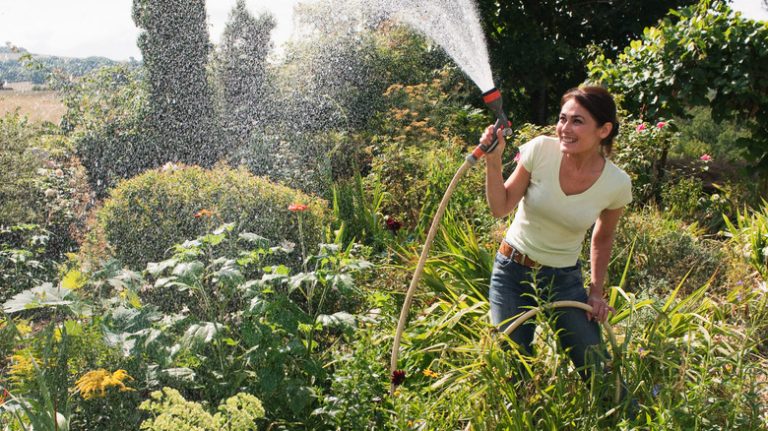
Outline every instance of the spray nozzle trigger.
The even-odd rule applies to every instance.
[[[495,150],[498,144],[498,140],[497,133],[499,129],[503,129],[503,136],[507,139],[511,138],[513,134],[511,127],[511,123],[503,111],[501,94],[498,89],[495,88],[483,93],[483,100],[488,107],[495,115],[497,119],[494,125],[492,141],[489,145],[480,144],[475,149],[467,158],[477,160],[483,156]]]

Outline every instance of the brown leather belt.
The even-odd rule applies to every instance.
[[[532,268],[537,268],[542,265],[531,259],[527,256],[516,249],[505,241],[502,241],[498,251],[503,255],[517,263],[524,266]]]

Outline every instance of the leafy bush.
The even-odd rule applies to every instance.
[[[35,156],[31,149],[35,135],[25,119],[16,114],[10,114],[0,118],[0,226],[32,221],[35,216],[34,207],[29,205],[30,191],[33,187],[33,183],[36,177],[36,170],[41,164],[39,158]]]
[[[696,226],[686,226],[683,222],[666,218],[660,213],[652,209],[627,213],[622,219],[616,234],[612,264],[609,269],[609,279],[611,284],[617,284],[621,279],[627,259],[632,257],[625,289],[636,293],[646,291],[667,290],[679,283],[690,272],[684,284],[688,289],[704,285],[714,273],[718,273],[713,285],[718,286],[722,283],[724,274],[724,255],[718,242],[701,238]]]
[[[107,190],[117,184],[120,179],[133,177],[146,168],[156,166],[157,162],[152,155],[153,147],[147,138],[145,123],[147,112],[147,91],[141,81],[142,71],[126,64],[98,69],[74,82],[63,82],[59,84],[67,110],[62,122],[62,127],[72,138],[78,155],[87,171],[90,184],[99,197],[105,196]]]
[[[296,244],[318,244],[328,217],[323,200],[251,175],[247,171],[220,166],[209,170],[197,167],[169,165],[162,168],[149,171],[132,179],[123,181],[113,190],[98,213],[98,223],[118,259],[133,268],[143,268],[147,262],[162,260],[170,246],[187,238],[193,238],[224,221],[236,223],[238,229],[256,233],[274,241],[288,240]],[[292,214],[288,207],[293,203],[307,204],[306,211]],[[298,227],[301,219],[301,233]]]
[[[241,392],[220,403],[215,414],[210,413],[199,403],[185,400],[183,396],[175,389],[165,387],[160,391],[155,391],[150,394],[151,399],[142,403],[139,408],[152,414],[153,418],[143,421],[139,429],[154,431],[170,431],[183,430],[216,431],[220,430],[239,431],[257,430],[257,420],[264,417],[264,409],[259,399],[249,394]]]
[[[667,122],[659,122],[655,125],[640,121],[635,121],[628,119],[627,124],[622,125],[622,131],[617,141],[611,158],[614,163],[625,171],[632,179],[634,205],[637,206],[651,202],[660,202],[662,186],[667,179],[666,175],[667,161],[670,147],[677,139],[677,135],[674,130],[674,125]]]
[[[768,111],[768,101],[765,97],[767,89],[765,80],[760,77],[768,59],[768,30],[763,22],[746,19],[743,15],[734,13],[728,2],[720,0],[702,0],[696,5],[672,11],[655,26],[646,28],[640,39],[632,41],[614,61],[601,54],[589,66],[590,80],[601,82],[617,93],[627,95],[624,106],[637,112],[642,109],[646,118],[683,115],[690,106],[708,106],[715,121],[726,119],[738,121],[749,129],[750,136],[733,141],[738,146],[765,178],[766,156],[765,148],[768,130],[762,121]]]
[[[57,265],[55,261],[47,257],[47,249],[50,237],[48,232],[36,225],[29,224],[7,227],[0,227],[0,304],[20,292],[51,280],[57,275]]]
[[[764,200],[761,209],[752,211],[746,210],[737,212],[736,221],[734,224],[727,220],[728,233],[731,237],[729,244],[736,252],[736,255],[747,261],[757,273],[759,273],[763,280],[768,280],[768,205]]]
[[[48,236],[46,256],[53,259],[59,259],[67,252],[73,251],[82,238],[92,195],[85,177],[85,171],[76,158],[72,157],[70,143],[67,139],[48,129],[31,125],[16,113],[0,118],[0,226],[10,226],[20,224],[36,224],[46,231]]]

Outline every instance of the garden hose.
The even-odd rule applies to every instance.
[[[428,254],[437,231],[438,226],[453,192],[463,174],[481,158],[496,149],[498,142],[497,131],[501,129],[505,138],[510,138],[512,134],[511,123],[503,110],[503,104],[500,90],[493,88],[482,95],[484,103],[493,112],[497,119],[494,125],[491,143],[487,145],[480,143],[471,153],[466,156],[465,161],[457,171],[450,183],[440,203],[429,230],[415,271],[405,297],[394,338],[391,357],[390,372],[393,377],[397,367],[400,343],[405,326],[415,290],[421,278]],[[390,390],[390,394],[394,394],[395,384],[395,379],[393,378]]]
[[[474,163],[468,159],[463,163],[454,176],[441,201],[433,220],[422,250],[418,263],[405,297],[393,343],[390,371],[392,376],[397,368],[399,350],[400,342],[405,326],[415,290],[420,280],[430,248],[436,234],[439,223],[445,211],[450,198],[460,179],[463,175]],[[395,384],[393,380],[390,390],[390,395],[394,394]]]
[[[581,309],[587,312],[592,312],[592,307],[585,303],[569,300],[557,301],[540,306],[529,310],[514,320],[502,333],[508,336],[524,323],[531,318],[542,311],[568,307]],[[614,356],[619,355],[619,350],[612,327],[606,319],[602,324],[605,329],[609,339]],[[616,374],[616,384],[614,396],[614,401],[617,405],[621,398],[621,375],[617,367],[615,374]]]

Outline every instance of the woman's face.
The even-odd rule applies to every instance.
[[[591,114],[577,102],[575,98],[571,98],[562,106],[556,128],[556,132],[559,139],[561,151],[566,154],[587,154],[590,152],[599,152],[601,141],[609,135],[612,127],[610,122],[599,126]]]

